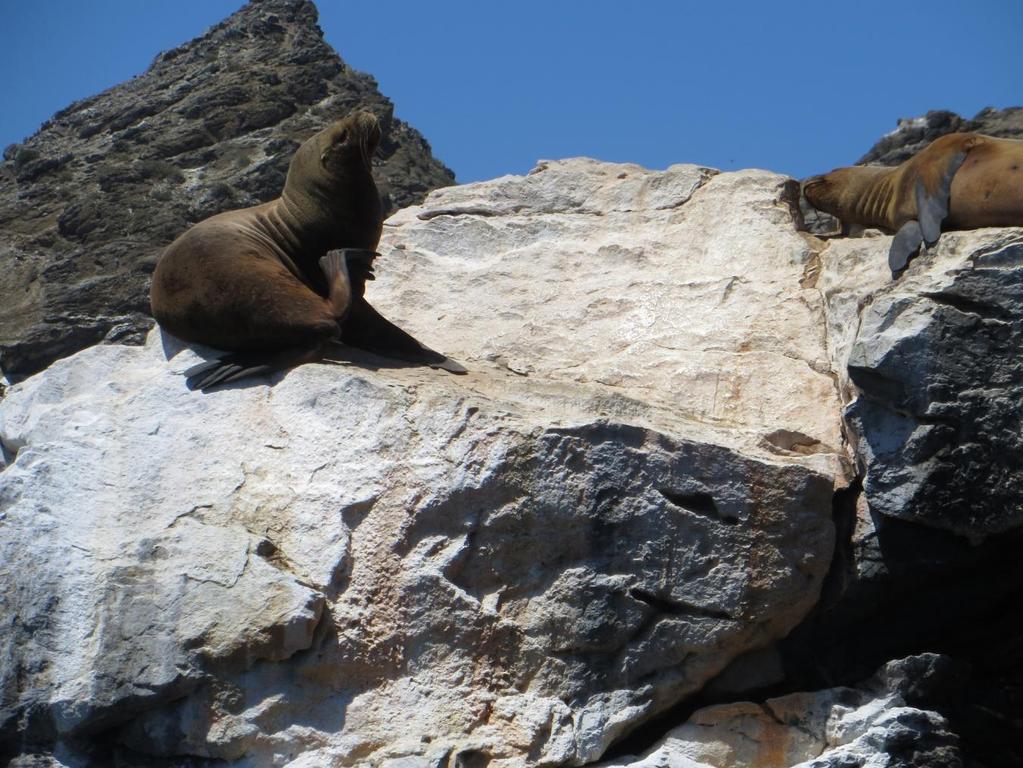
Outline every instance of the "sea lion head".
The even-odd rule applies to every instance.
[[[837,217],[842,220],[859,221],[867,214],[871,226],[879,225],[865,207],[872,203],[885,204],[887,199],[884,195],[869,194],[879,180],[883,177],[891,173],[891,169],[883,166],[851,166],[837,169],[825,174],[808,178],[802,182],[802,192],[807,201],[816,209]]]
[[[818,210],[837,215],[842,182],[839,175],[844,169],[839,169],[827,174],[818,175],[805,179],[802,183],[802,192],[807,201]]]
[[[378,119],[372,114],[364,111],[357,111],[332,124],[313,137],[319,152],[319,162],[330,175],[336,178],[342,178],[350,175],[354,170],[372,171],[371,159],[381,139],[381,130]]]
[[[382,204],[373,176],[372,157],[381,139],[382,132],[377,117],[367,112],[358,111],[332,123],[305,141],[296,151],[291,161],[281,196],[283,208],[288,214],[288,228],[307,239],[312,238],[329,249],[339,247],[374,249],[379,239],[382,223]],[[310,269],[317,277],[321,274],[314,260]]]

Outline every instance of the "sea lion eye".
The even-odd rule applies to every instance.
[[[347,128],[341,130],[337,137],[335,141],[336,144],[343,144],[347,142],[349,137],[349,132]]]

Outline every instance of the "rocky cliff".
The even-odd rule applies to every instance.
[[[382,121],[383,139],[374,164],[389,207],[400,207],[421,201],[426,191],[453,183],[453,173],[432,157],[428,144],[412,127],[393,117],[393,105],[378,92],[373,78],[350,69],[323,40],[314,5],[307,0],[256,0],[197,39],[159,55],[143,75],[60,111],[26,142],[6,147],[0,167],[0,296],[0,370],[16,381],[59,358],[100,341],[140,342],[153,323],[148,315],[148,277],[162,248],[190,224],[221,211],[263,202],[279,195],[292,152],[304,138],[355,108],[371,109]]]
[[[728,173],[683,164],[661,172],[582,159],[542,162],[528,175],[424,193],[452,180],[364,75],[350,71],[323,42],[308,2],[260,0],[190,44],[162,55],[145,75],[60,113],[0,165],[2,364],[15,383],[0,403],[0,762],[26,768],[345,766],[460,768],[604,765],[637,768],[1009,767],[1023,764],[1023,569],[1019,564],[1023,451],[1023,229],[947,233],[895,283],[886,269],[887,237],[819,239],[804,230],[795,180],[759,170]],[[203,394],[187,391],[180,373],[209,350],[185,348],[146,320],[146,278],[160,247],[194,219],[277,195],[291,151],[305,135],[357,105],[377,112],[388,131],[376,171],[399,210],[387,222],[369,300],[421,340],[468,364],[463,378],[341,349],[329,360]],[[908,126],[880,155],[896,153],[934,131],[964,127],[941,116]],[[1008,136],[1015,110],[977,116]]]
[[[180,374],[198,355],[154,329],[145,346],[95,345],[12,387],[0,405],[3,635],[2,742],[15,765],[568,766],[599,762],[640,766],[930,765],[1014,765],[1019,753],[1020,638],[1019,497],[1023,230],[947,234],[895,284],[886,270],[887,237],[822,241],[800,230],[795,181],[772,173],[676,166],[662,172],[579,159],[540,164],[530,175],[440,190],[388,219],[370,301],[424,341],[468,364],[467,377],[401,366],[357,352],[203,395],[186,390]]]

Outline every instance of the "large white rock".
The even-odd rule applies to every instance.
[[[654,173],[635,166],[574,160],[542,164],[529,175],[443,190],[388,220],[370,301],[418,338],[468,365],[467,376],[398,366],[362,353],[201,394],[187,391],[180,374],[197,356],[155,331],[146,347],[91,347],[10,389],[0,405],[0,434],[8,464],[0,476],[0,585],[4,722],[26,738],[74,745],[101,731],[138,752],[219,757],[247,766],[468,766],[579,765],[596,759],[617,736],[700,687],[738,655],[783,637],[815,603],[832,554],[832,493],[847,482],[839,393],[826,339],[824,305],[816,280],[821,242],[795,231],[793,181],[768,172],[717,173],[688,165]]]
[[[401,210],[386,223],[379,269],[391,282],[371,298],[393,316],[406,318],[439,349],[472,362],[489,362],[538,380],[604,385],[633,401],[653,425],[667,428],[682,421],[726,429],[728,442],[749,450],[834,456],[841,451],[841,425],[827,351],[821,292],[808,286],[821,242],[796,230],[793,218],[798,190],[794,180],[764,171],[718,174],[702,167],[679,165],[657,173],[637,166],[577,160],[541,163],[530,175],[437,190],[423,206]],[[832,461],[817,463],[834,471]]]

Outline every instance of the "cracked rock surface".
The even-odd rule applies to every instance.
[[[684,164],[660,171],[580,159],[542,162],[530,175],[438,190],[388,219],[369,299],[390,319],[470,368],[462,378],[341,349],[331,360],[201,394],[187,391],[180,373],[209,351],[188,349],[154,329],[142,348],[114,344],[88,348],[11,387],[0,404],[0,598],[2,602],[0,754],[15,765],[508,767],[589,765],[663,713],[731,677],[731,701],[687,724],[685,743],[710,744],[726,731],[761,743],[757,764],[738,746],[683,754],[674,764],[648,753],[645,765],[792,765],[834,752],[836,766],[864,765],[907,746],[952,767],[969,750],[959,733],[1009,733],[1017,667],[1018,505],[993,484],[1015,482],[1018,447],[1018,229],[947,233],[894,284],[886,273],[886,237],[823,241],[800,231],[795,182],[764,170],[726,173]],[[970,703],[960,711],[910,700],[892,681],[858,684],[888,659],[917,655],[931,644],[970,659]],[[942,664],[923,660],[899,672],[912,688]],[[768,705],[736,702],[755,687],[781,686]],[[842,683],[794,688],[819,667]],[[987,765],[1012,765],[1000,741]]]
[[[141,342],[152,325],[148,299],[149,276],[162,248],[190,225],[219,212],[261,203],[279,196],[293,152],[305,138],[354,109],[367,109],[380,117],[384,137],[374,161],[378,182],[389,208],[420,202],[427,191],[455,182],[452,172],[435,159],[420,133],[393,116],[393,104],[378,92],[374,78],[350,69],[323,39],[314,5],[307,0],[255,0],[199,38],[158,55],[146,73],[59,111],[30,138],[5,148],[0,169],[0,296],[0,370],[13,382],[97,341]]]
[[[661,745],[640,758],[629,758],[601,763],[599,768],[732,768],[739,765],[760,768],[937,768],[961,768],[963,764],[958,739],[945,717],[931,708],[935,701],[948,696],[955,684],[955,670],[947,658],[931,654],[891,662],[865,683],[853,688],[835,688],[812,693],[797,693],[766,700],[761,704],[745,702],[707,707],[696,712],[687,722],[671,731]]]
[[[943,233],[936,247],[916,261],[904,279],[891,283],[878,273],[877,246],[888,238],[834,241],[825,253],[823,288],[831,305],[831,337],[835,356],[847,361],[841,376],[845,393],[851,401],[847,416],[856,441],[856,453],[866,472],[865,490],[871,511],[893,518],[915,521],[975,539],[1017,528],[1023,520],[1023,474],[1018,470],[1023,453],[1023,365],[1017,353],[1023,346],[1023,232],[1008,229]]]
[[[187,390],[180,374],[197,356],[156,330],[143,348],[108,344],[87,349],[12,387],[0,405],[0,435],[8,464],[0,476],[3,503],[4,735],[21,750],[77,755],[80,759],[220,759],[239,765],[580,765],[597,759],[617,737],[698,689],[738,655],[784,637],[814,606],[833,551],[832,497],[850,479],[842,442],[839,393],[828,361],[822,295],[805,284],[818,261],[816,242],[796,230],[793,183],[781,175],[677,166],[662,172],[579,159],[541,164],[532,174],[440,191],[389,219],[369,300],[419,338],[468,365],[463,378],[355,354],[202,395]]]

